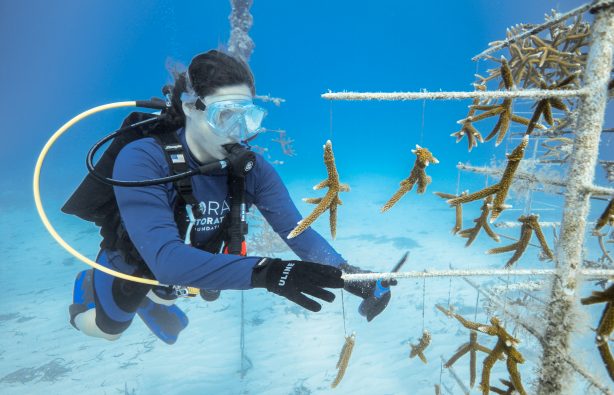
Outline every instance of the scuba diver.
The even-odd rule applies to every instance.
[[[310,227],[292,240],[285,238],[302,218],[277,172],[263,157],[249,150],[249,142],[259,133],[266,111],[252,103],[255,92],[254,78],[247,64],[220,51],[212,50],[194,57],[185,73],[176,73],[174,85],[166,87],[167,103],[160,115],[138,112],[130,114],[122,127],[136,131],[132,138],[116,138],[95,166],[95,171],[106,173],[116,180],[134,180],[130,186],[108,185],[89,174],[62,209],[66,213],[77,215],[100,225],[103,238],[97,262],[107,268],[138,277],[155,279],[162,284],[179,284],[183,286],[154,286],[115,277],[96,269],[84,270],[77,275],[72,303],[69,308],[71,324],[86,335],[112,340],[118,339],[137,314],[157,336],[168,344],[176,342],[179,332],[187,326],[188,318],[174,303],[178,296],[186,296],[192,287],[199,289],[202,298],[208,301],[216,300],[222,290],[244,290],[262,287],[316,313],[322,307],[315,299],[332,302],[336,296],[326,288],[342,288],[364,299],[359,312],[370,321],[384,309],[390,300],[389,284],[371,280],[344,283],[341,274],[365,272],[351,265],[321,236]],[[245,238],[247,231],[245,212],[252,206],[257,207],[264,217],[300,260],[288,260],[246,255]],[[173,175],[206,168],[211,163],[222,164],[203,173],[170,182]]]

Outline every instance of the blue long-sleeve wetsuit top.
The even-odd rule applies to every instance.
[[[122,220],[131,240],[155,277],[160,283],[186,285],[204,289],[250,289],[252,269],[260,258],[252,256],[243,257],[236,255],[212,254],[185,244],[181,238],[175,222],[173,209],[177,194],[172,183],[141,187],[114,187]],[[338,266],[345,261],[321,235],[309,228],[293,239],[285,238],[302,218],[281,179],[273,167],[257,153],[255,166],[246,176],[246,202],[248,206],[255,205],[275,231],[302,260]],[[230,203],[227,199],[228,191],[228,178],[225,170],[213,175],[199,175],[192,177],[193,195],[203,208],[204,216],[196,222],[192,238],[193,242],[205,242],[215,235],[223,219],[230,211]],[[145,138],[132,142],[123,148],[115,161],[113,178],[123,180],[145,180],[169,176],[171,172],[161,146],[152,138]],[[189,168],[194,169],[199,165],[190,153],[186,143],[184,129],[178,131]]]

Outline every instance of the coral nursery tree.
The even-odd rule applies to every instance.
[[[613,188],[594,184],[606,104],[613,87],[611,76],[614,41],[614,1],[597,0],[564,14],[552,13],[542,25],[518,25],[508,30],[506,38],[474,58],[490,60],[495,66],[484,75],[476,75],[473,92],[407,92],[384,93],[328,92],[321,97],[331,100],[378,100],[473,99],[466,117],[458,121],[462,128],[452,134],[458,142],[466,138],[469,152],[480,144],[512,145],[503,170],[497,166],[481,167],[459,164],[459,170],[483,173],[499,181],[475,193],[437,192],[456,211],[453,234],[468,238],[468,247],[483,228],[494,243],[500,236],[489,226],[508,208],[508,191],[526,195],[524,211],[516,223],[497,223],[493,225],[520,230],[515,242],[504,247],[492,248],[489,253],[513,253],[505,267],[514,266],[530,245],[538,247],[541,259],[552,261],[552,268],[541,272],[551,276],[551,289],[544,301],[545,326],[538,329],[518,315],[508,313],[494,292],[484,292],[487,298],[503,309],[505,314],[538,340],[543,350],[535,389],[538,394],[567,394],[574,390],[574,372],[579,373],[595,390],[610,394],[611,383],[602,383],[585,367],[575,359],[571,338],[578,329],[580,283],[583,276],[612,278],[612,261],[606,247],[614,223]],[[525,361],[513,347],[515,341],[494,315],[486,325],[471,322],[452,312],[447,313],[475,332],[499,336],[499,343],[484,361],[480,391],[485,394],[494,391],[498,393],[524,392],[516,364]],[[607,345],[614,323],[610,288],[583,300],[587,304],[605,302],[606,306],[598,326],[596,343],[605,367],[613,378],[614,361]],[[565,197],[560,222],[541,222],[530,206],[532,191],[536,188],[547,193],[556,193]],[[505,356],[511,380],[502,380],[508,387],[506,391],[490,386],[488,378],[492,365]],[[482,204],[482,214],[473,228],[462,229],[462,204]],[[598,238],[602,257],[594,261],[585,252],[588,220],[598,223],[587,231]],[[448,276],[499,275],[501,270],[450,270],[439,274]],[[515,111],[517,100],[530,99],[534,106],[526,118]],[[595,219],[590,212],[591,201],[597,208],[606,203],[605,212]],[[544,226],[556,228],[554,243],[549,243],[543,231]],[[612,182],[611,162],[601,159],[608,181]],[[397,277],[420,277],[426,273],[376,274]],[[478,340],[474,339],[460,353],[477,350]],[[507,272],[518,275],[539,272],[512,268]],[[591,25],[582,18],[588,11],[595,17]],[[483,129],[491,120],[491,128],[483,138]],[[472,385],[476,373],[472,368]],[[531,243],[534,235],[539,244]],[[514,354],[515,363],[509,362]]]

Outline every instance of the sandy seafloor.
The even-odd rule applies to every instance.
[[[245,351],[252,364],[242,379],[240,373],[240,291],[226,291],[213,304],[196,299],[178,301],[179,305],[189,315],[190,323],[175,345],[169,346],[156,338],[138,318],[117,342],[87,338],[69,325],[67,308],[70,303],[74,276],[86,266],[71,257],[48,236],[31,206],[16,203],[4,210],[0,240],[3,264],[0,282],[3,295],[0,299],[0,388],[1,394],[234,394],[433,394],[435,384],[443,383],[442,393],[463,393],[446,369],[441,369],[440,355],[448,359],[460,345],[468,341],[468,331],[436,310],[435,303],[451,304],[467,318],[487,322],[481,298],[476,316],[476,291],[460,279],[426,279],[425,304],[422,308],[423,280],[403,280],[394,288],[392,301],[383,314],[370,323],[357,314],[358,299],[344,292],[345,326],[340,291],[336,291],[338,299],[318,313],[311,313],[278,296],[259,290],[245,291]],[[464,240],[450,235],[455,212],[431,193],[440,189],[433,183],[424,195],[409,194],[385,215],[378,210],[395,189],[399,179],[364,176],[348,180],[353,187],[339,210],[338,237],[332,244],[352,263],[371,270],[388,271],[405,251],[412,251],[404,270],[445,269],[451,264],[456,267],[501,268],[510,255],[489,256],[482,253],[494,244],[482,233],[471,248],[464,249]],[[45,205],[58,229],[75,247],[89,256],[95,256],[99,239],[96,228],[55,213],[61,202],[46,201]],[[595,349],[589,327],[595,326],[602,307],[588,309],[578,335],[574,336],[576,358],[607,386],[611,384]],[[519,330],[520,350],[528,361],[519,368],[530,393],[541,351],[537,342]],[[335,367],[344,338],[344,331],[356,333],[356,344],[345,376],[336,390],[329,387],[336,374]],[[432,333],[432,342],[426,353],[429,362],[426,366],[418,358],[410,359],[408,342],[417,343],[423,327]],[[319,179],[290,183],[289,188],[304,216],[311,207],[299,201],[300,197],[318,195],[311,188]],[[536,248],[530,248],[517,267],[552,267],[552,263],[538,262]],[[469,359],[465,356],[454,365],[454,371],[468,384]],[[481,204],[475,203],[465,210],[464,226],[469,227]],[[506,377],[504,363],[498,363],[493,370],[491,384]],[[329,239],[327,214],[314,227]],[[578,379],[573,393],[585,393],[587,383]],[[481,334],[480,342],[492,348],[494,341]],[[501,284],[498,279],[477,279],[478,283]],[[516,328],[509,318],[502,317],[510,330]],[[510,307],[527,314],[525,309],[510,302]],[[591,288],[584,285],[582,293],[585,297]],[[540,326],[540,320],[533,318],[533,325]],[[506,234],[515,234],[517,230],[505,230]],[[470,393],[480,393],[476,385]],[[509,292],[512,300],[519,295]]]

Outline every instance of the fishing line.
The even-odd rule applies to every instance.
[[[533,188],[531,184],[529,184],[528,187],[527,196],[525,204],[525,214],[529,214],[531,211],[532,204]],[[534,146],[532,162],[534,166],[537,162],[537,153],[538,149],[539,137],[536,137],[534,142]]]
[[[480,295],[480,291],[478,288],[477,292],[475,305],[474,322],[477,321],[478,308]]]
[[[344,303],[344,292],[345,291],[341,290],[341,294],[342,308],[343,320],[344,334],[347,338],[346,320],[346,313]]]
[[[449,282],[448,299],[448,309],[450,309],[451,297],[451,289],[452,277],[450,277]],[[450,268],[451,270],[451,266],[450,264]]]
[[[440,388],[442,385],[442,381],[443,365],[443,360],[440,360],[440,368],[439,383]]]
[[[245,363],[244,365],[245,359],[245,333],[244,327],[245,329],[244,302],[244,292],[242,289],[241,294],[241,318],[240,339],[241,361],[241,377],[243,378],[245,371]]]
[[[421,125],[420,140],[420,144],[421,146],[425,145],[423,143],[424,137],[423,139],[424,132],[425,118],[425,114],[426,100],[423,100],[422,113]]]
[[[504,326],[506,325],[507,311],[506,309],[507,305],[508,296],[509,288],[510,277],[510,273],[508,271],[507,278],[506,287],[504,297],[504,301],[503,312],[504,318],[503,316]]]
[[[333,138],[333,102],[331,101],[329,101],[329,140],[333,141],[332,140]]]
[[[422,311],[422,330],[424,333],[425,323],[425,295],[426,281],[426,277],[424,277],[423,280],[423,286]]]

